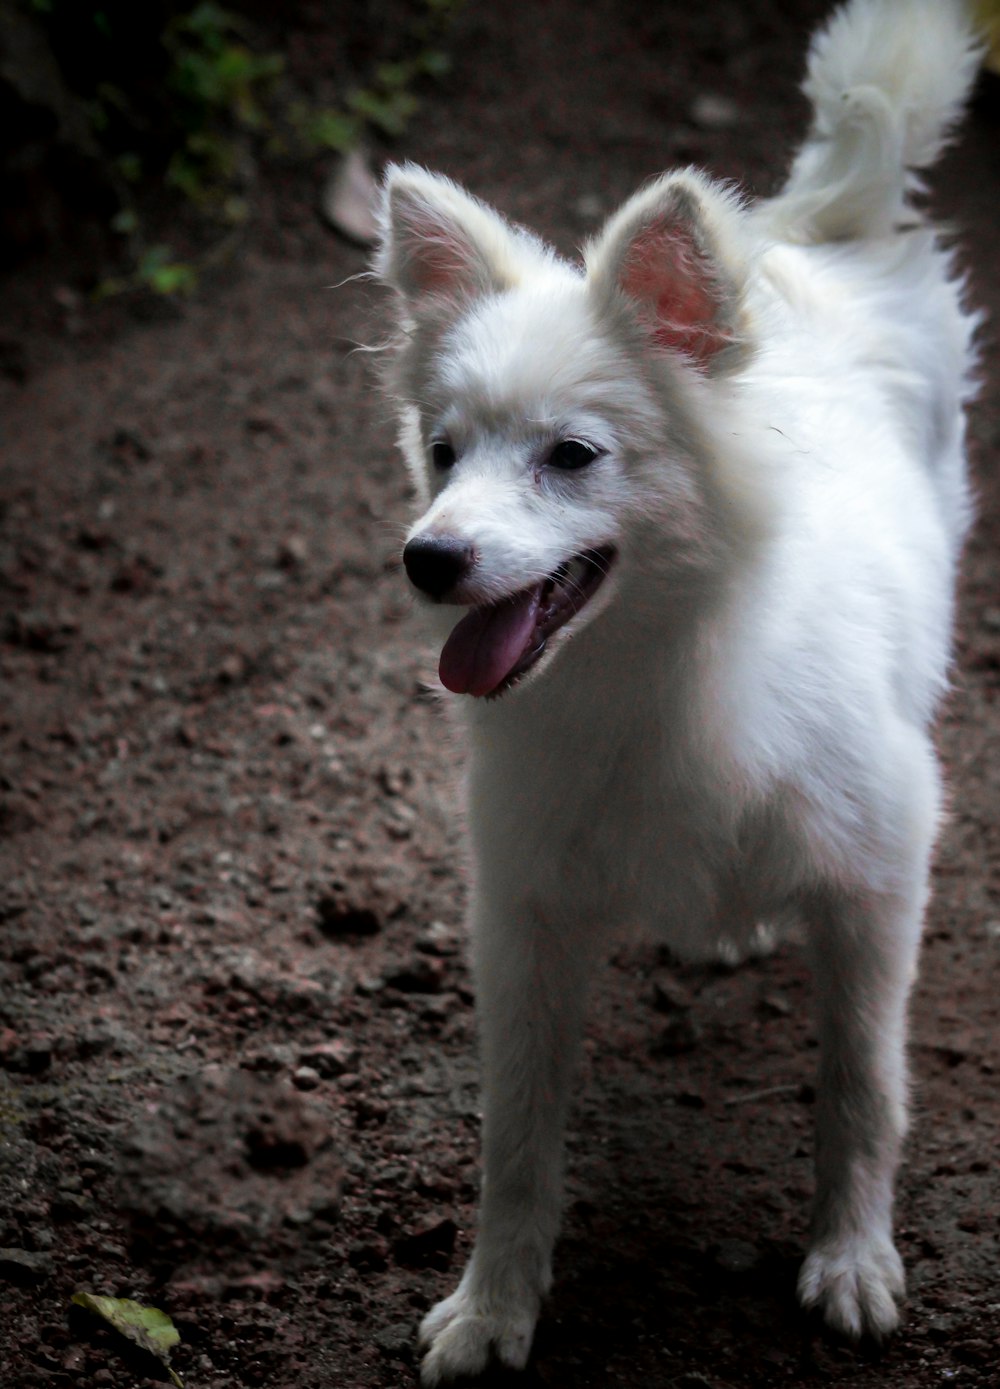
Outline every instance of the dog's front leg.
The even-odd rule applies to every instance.
[[[501,918],[492,907],[480,911],[472,929],[483,1079],[483,1181],[476,1246],[456,1292],[430,1311],[421,1327],[423,1385],[482,1372],[492,1356],[517,1369],[527,1362],[541,1300],[551,1283],[551,1257],[560,1215],[564,1127],[581,1026],[591,939],[581,940],[580,928],[556,924],[523,903]]]
[[[898,1303],[904,1292],[904,1272],[892,1235],[893,1188],[906,1121],[906,1069],[905,1046],[908,995],[914,977],[925,892],[916,882],[910,892],[825,901],[814,920],[813,952],[820,1003],[821,1066],[817,1100],[816,1166],[817,1184],[811,1248],[799,1276],[799,1296],[805,1307],[818,1307],[831,1327],[855,1340],[865,1333],[879,1339],[894,1329],[899,1319]]]

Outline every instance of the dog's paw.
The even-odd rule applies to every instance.
[[[867,1336],[880,1340],[896,1329],[900,1318],[899,1304],[905,1292],[905,1279],[901,1259],[890,1239],[870,1240],[855,1237],[821,1243],[808,1254],[798,1278],[798,1297],[804,1307],[819,1310],[832,1329],[852,1340]]]
[[[421,1368],[421,1384],[427,1389],[460,1377],[471,1377],[481,1374],[493,1358],[512,1369],[523,1369],[529,1356],[537,1317],[537,1307],[530,1309],[513,1301],[507,1305],[491,1300],[482,1299],[460,1286],[456,1292],[433,1308],[423,1320],[419,1331],[418,1348],[424,1353]]]

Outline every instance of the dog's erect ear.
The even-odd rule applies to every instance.
[[[375,260],[376,274],[403,295],[411,312],[457,304],[483,294],[500,291],[519,283],[526,258],[545,254],[528,237],[448,179],[412,166],[390,166],[385,182],[381,212],[382,238]]]
[[[622,296],[632,303],[656,347],[684,355],[704,371],[715,372],[731,367],[747,347],[742,304],[746,270],[741,244],[741,213],[733,195],[693,171],[664,177],[632,198],[612,218],[586,252],[588,278],[599,300],[606,305]]]

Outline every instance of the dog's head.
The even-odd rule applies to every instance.
[[[423,508],[402,551],[407,574],[422,596],[467,609],[444,644],[439,670],[443,685],[460,694],[495,695],[545,668],[569,635],[595,620],[630,577],[695,574],[711,565],[714,545],[710,485],[703,472],[712,383],[725,378],[744,353],[740,212],[731,196],[693,172],[664,178],[626,203],[587,250],[584,267],[573,266],[445,179],[408,166],[388,172],[377,274],[398,292],[400,332],[391,369],[391,389],[402,407],[402,443]]]

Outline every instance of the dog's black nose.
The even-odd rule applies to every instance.
[[[474,559],[473,546],[453,536],[418,536],[408,541],[403,551],[403,561],[411,582],[423,592],[436,599],[442,599],[472,567]]]

